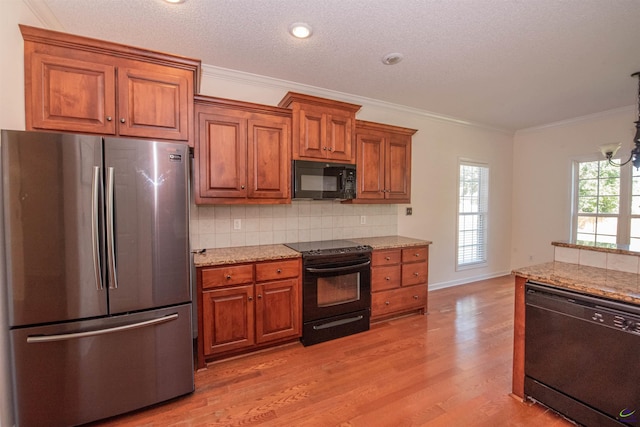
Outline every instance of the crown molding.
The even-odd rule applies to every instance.
[[[553,128],[563,127],[585,121],[589,121],[614,115],[629,113],[635,112],[635,106],[624,106],[626,107],[621,107],[596,113],[586,115],[564,120],[533,127],[522,129],[515,132],[517,134],[528,133]]]
[[[419,109],[360,96],[280,79],[260,75],[203,64],[202,69],[202,75],[218,79],[237,82],[245,84],[279,89],[286,92],[291,91],[302,92],[309,95],[334,99],[345,102],[388,109],[423,117],[433,120],[468,127],[513,135],[512,131],[493,127]]]
[[[64,27],[55,16],[47,5],[44,0],[22,0],[25,5],[30,9],[35,16],[42,24],[45,28],[57,31],[65,31]]]

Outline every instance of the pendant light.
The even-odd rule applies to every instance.
[[[630,162],[631,162],[636,169],[640,169],[640,72],[636,72],[630,76],[633,77],[638,77],[638,119],[635,123],[636,127],[636,132],[633,141],[635,145],[631,152],[629,159],[624,162],[616,163],[612,161],[613,156],[615,155],[621,144],[610,144],[601,147],[601,151],[611,165],[616,166],[623,166]]]

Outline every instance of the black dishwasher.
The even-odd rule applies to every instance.
[[[640,307],[606,299],[593,297],[527,281],[525,301],[525,395],[585,426],[640,426]]]

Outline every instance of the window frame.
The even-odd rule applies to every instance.
[[[489,256],[488,251],[489,207],[490,203],[489,199],[490,179],[490,164],[486,162],[462,158],[459,158],[457,170],[456,225],[455,250],[455,259],[456,271],[462,271],[471,269],[480,268],[488,266],[488,260]],[[460,228],[461,224],[460,219],[464,214],[473,215],[479,215],[483,224],[481,228],[482,234],[480,238],[482,247],[482,259],[463,263],[460,263],[461,250],[462,248],[460,238],[461,232]],[[481,168],[479,181],[480,181],[478,208],[478,212],[461,212],[461,174],[463,166],[468,166]],[[480,243],[474,243],[475,246]]]

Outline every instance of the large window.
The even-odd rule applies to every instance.
[[[457,260],[457,268],[462,269],[486,265],[487,259],[487,225],[488,203],[488,185],[489,169],[487,165],[465,161],[460,161],[459,168],[458,203]]]
[[[574,239],[579,242],[618,245],[630,245],[631,250],[640,250],[640,172],[630,165],[619,167],[611,165],[605,160],[574,161],[574,196],[572,230]]]

